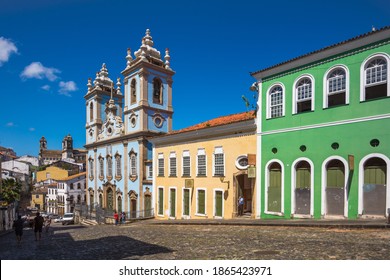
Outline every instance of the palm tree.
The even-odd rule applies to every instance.
[[[21,183],[18,181],[12,178],[7,178],[2,180],[2,185],[0,195],[2,198],[2,200],[8,202],[6,203],[11,203],[15,201],[20,199],[21,187]]]

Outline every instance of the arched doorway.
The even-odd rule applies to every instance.
[[[149,188],[147,187],[145,192],[144,195],[144,203],[145,217],[151,217],[153,215],[152,212],[152,193],[151,193]]]
[[[137,218],[137,202],[138,196],[136,192],[132,190],[132,191],[129,192],[130,206],[130,218]]]
[[[249,179],[246,171],[242,171],[244,172],[238,172],[240,173],[234,175],[234,179],[233,192],[234,190],[233,203],[234,207],[233,216],[237,217],[238,211],[238,206],[237,204],[239,196],[243,196],[244,200],[244,204],[243,211],[245,216],[250,216],[252,215],[253,191],[253,184],[252,179]]]
[[[283,213],[282,180],[283,176],[282,175],[282,165],[278,162],[273,162],[268,165],[267,172],[267,182],[266,197],[266,201],[265,205],[266,207],[265,211],[269,213]]]
[[[117,198],[117,209],[120,214],[122,211],[122,198],[123,197],[119,196]]]
[[[110,210],[114,210],[114,193],[112,189],[113,188],[108,188],[106,192],[106,209]]]
[[[346,166],[341,160],[337,159],[331,159],[325,166],[325,173],[324,175],[326,179],[325,184],[325,215],[338,216],[345,216],[346,184]]]
[[[386,216],[387,202],[386,200],[387,196],[387,189],[386,185],[387,177],[387,169],[388,167],[384,159],[377,157],[373,157],[366,160],[363,165],[363,214],[366,215],[382,216]]]
[[[103,205],[103,196],[101,192],[99,195],[99,207],[101,207],[102,209]]]
[[[295,177],[292,181],[295,185],[293,189],[294,190],[293,197],[294,201],[293,206],[294,207],[292,213],[300,215],[308,216],[312,214],[312,193],[311,189],[312,185],[312,168],[310,163],[306,160],[300,160],[295,164],[293,166],[293,174]]]

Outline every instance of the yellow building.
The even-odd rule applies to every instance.
[[[244,196],[244,216],[255,218],[256,200],[255,178],[248,178],[248,172],[256,165],[256,134],[255,117],[252,111],[218,118],[155,138],[150,141],[154,144],[153,157],[155,163],[153,181],[155,197],[154,206],[156,218],[161,219],[230,219],[236,217],[238,213],[237,201],[240,195]]]
[[[49,179],[56,180],[68,177],[69,173],[68,171],[58,167],[52,166],[50,166],[45,169],[46,170],[38,171],[37,174],[37,182],[39,182],[44,181]]]
[[[46,196],[48,191],[47,187],[42,187],[31,192],[31,200],[30,204],[32,208],[36,208],[39,211],[46,211]]]

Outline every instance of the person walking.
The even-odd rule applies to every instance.
[[[121,223],[124,224],[125,224],[125,221],[126,217],[125,212],[122,212],[121,215]]]
[[[24,222],[20,215],[18,215],[18,219],[14,221],[13,226],[14,227],[16,236],[17,244],[20,244],[22,239],[23,231],[23,226]]]
[[[45,219],[45,232],[48,233],[49,231],[49,230],[51,223],[51,219],[48,215]]]
[[[36,217],[34,219],[34,226],[35,240],[38,241],[41,239],[42,230],[44,223],[44,219],[40,214],[38,211],[36,214]]]
[[[119,216],[116,210],[114,213],[115,226],[119,225],[118,224],[119,218]]]
[[[242,216],[243,215],[244,199],[241,195],[238,200],[238,216]]]

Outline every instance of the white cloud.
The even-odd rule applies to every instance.
[[[12,122],[9,122],[5,125],[8,127],[12,127],[16,125]]]
[[[55,68],[48,68],[44,66],[39,62],[34,62],[27,66],[26,66],[21,75],[22,78],[32,78],[41,79],[46,78],[50,81],[53,81],[57,79],[56,73],[60,73],[60,70],[59,70]]]
[[[78,90],[78,89],[74,81],[70,81],[66,82],[61,81],[59,84],[60,90],[59,88],[59,93],[66,96],[70,97],[71,95],[68,93],[71,92]]]
[[[45,85],[41,87],[43,90],[48,91],[50,90],[50,86],[49,85]]]
[[[33,132],[34,130],[35,132],[35,128],[31,127],[30,129],[29,127],[29,131]]]
[[[5,37],[0,37],[0,65],[1,67],[3,63],[8,61],[11,54],[13,53],[17,53],[18,50],[17,49],[14,43],[8,39],[4,38]]]

